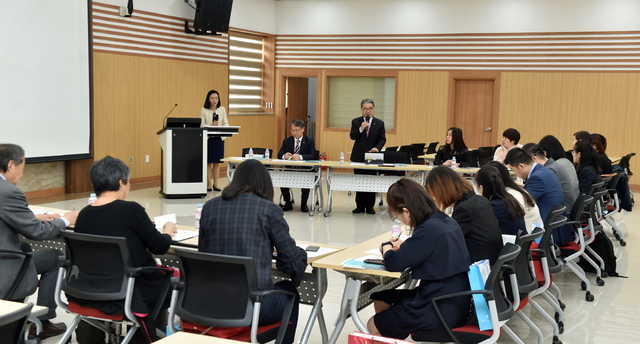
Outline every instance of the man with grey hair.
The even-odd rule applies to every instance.
[[[317,152],[314,140],[304,134],[305,122],[300,119],[294,119],[290,125],[291,136],[283,140],[283,142],[277,157],[281,159],[298,161],[299,160],[312,160],[317,159]],[[284,205],[281,205],[283,211],[289,211],[293,209],[290,191],[290,188],[281,188],[281,193],[284,201]],[[310,191],[310,189],[301,189],[301,212],[309,212],[307,202]]]
[[[21,252],[20,236],[35,240],[42,240],[54,238],[66,227],[75,223],[79,211],[68,212],[62,216],[58,214],[46,214],[36,215],[29,209],[25,194],[16,185],[23,175],[26,160],[24,151],[20,146],[13,144],[0,144],[0,250]],[[21,284],[11,298],[15,300],[22,299],[38,287],[37,273],[41,275],[37,300],[37,304],[48,308],[49,312],[39,318],[44,326],[39,338],[45,338],[61,334],[66,331],[66,325],[62,323],[52,323],[48,320],[56,317],[56,304],[54,298],[55,287],[58,271],[58,258],[63,253],[54,249],[46,249],[29,253],[33,259]],[[10,288],[19,270],[21,259],[0,259],[0,295],[4,295]],[[29,335],[35,335],[35,331],[31,330]],[[5,253],[5,258],[11,256]]]
[[[350,137],[354,142],[351,154],[351,162],[364,162],[365,153],[376,153],[381,151],[386,142],[384,121],[374,118],[375,106],[373,99],[363,99],[360,105],[362,116],[352,120],[351,126]],[[373,207],[375,203],[375,193],[371,192],[356,192],[356,207],[351,213],[361,213],[366,211],[369,214],[375,214]],[[354,169],[354,174],[377,174],[377,170],[358,169]]]

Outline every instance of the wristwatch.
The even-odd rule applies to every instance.
[[[386,241],[382,243],[381,246],[382,247],[386,246],[387,245],[392,245],[394,244],[390,241]]]

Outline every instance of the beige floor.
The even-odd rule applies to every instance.
[[[640,284],[639,253],[633,253],[640,243],[633,230],[637,230],[640,214],[633,212],[621,226],[627,235],[627,247],[622,247],[614,240],[614,246],[618,260],[618,272],[630,278],[605,278],[606,285],[600,287],[595,285],[595,276],[590,274],[595,302],[586,302],[577,277],[569,271],[557,274],[553,280],[561,288],[566,309],[565,332],[559,337],[565,343],[599,343],[616,344],[640,342]],[[388,231],[392,223],[385,206],[376,208],[376,215],[351,215],[354,204],[354,196],[344,192],[335,192],[331,217],[325,217],[318,212],[312,217],[300,212],[299,205],[294,206],[294,211],[285,213],[292,235],[295,239],[337,245],[351,246]],[[150,217],[176,212],[180,224],[193,225],[196,205],[220,194],[209,194],[207,199],[168,200],[161,197],[158,186],[132,191],[127,199],[144,205]],[[323,308],[328,328],[332,331],[345,280],[341,274],[331,271],[328,275],[329,288],[323,304]],[[514,318],[508,323],[525,343],[536,343],[536,337],[520,319]],[[63,209],[80,208],[86,204],[87,194],[77,198],[66,196],[66,200],[44,203],[49,206]],[[541,329],[546,336],[544,343],[551,343],[551,326],[529,306],[525,311]],[[311,307],[302,305],[296,340],[299,338]],[[348,321],[337,343],[347,343],[347,334],[356,330],[352,322]],[[316,325],[309,341],[310,344],[321,344],[320,335]],[[369,307],[360,313],[361,318],[367,320],[373,313],[373,308]],[[71,322],[71,316],[59,313],[57,321]],[[503,333],[498,343],[513,343],[511,339]],[[42,343],[57,343],[57,338],[49,338]],[[299,190],[294,190],[295,199],[299,200]],[[540,301],[541,305],[551,311],[544,301]]]

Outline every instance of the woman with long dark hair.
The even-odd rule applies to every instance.
[[[207,191],[221,191],[218,184],[221,159],[224,158],[224,141],[226,137],[208,137],[207,164]],[[229,126],[226,110],[221,104],[220,96],[217,90],[210,90],[207,94],[201,113],[201,127],[210,126]]]
[[[471,156],[469,151],[463,140],[463,134],[461,129],[456,127],[450,127],[447,132],[445,144],[440,146],[440,147],[436,154],[434,161],[434,165],[438,165],[451,166],[452,160],[455,157],[457,164],[461,167],[466,167],[471,166]]]
[[[602,135],[594,132],[591,136],[591,141],[593,148],[597,151],[599,155],[600,165],[602,172],[602,174],[612,174],[612,162],[608,157],[606,153],[607,146],[607,142],[606,138]]]
[[[410,290],[388,290],[371,294],[376,314],[367,322],[369,333],[403,339],[419,329],[427,331],[438,329],[442,326],[432,302],[433,298],[447,294],[469,290],[467,273],[470,261],[461,229],[455,221],[440,211],[422,186],[409,178],[402,178],[390,186],[387,195],[390,216],[398,219],[408,227],[413,228],[411,237],[405,241],[394,239],[381,243],[381,250],[387,271],[403,271],[410,268],[413,278],[420,280],[419,286]],[[464,324],[469,314],[470,297],[465,296],[439,301],[438,306],[446,322],[452,326],[458,326]]]
[[[589,190],[592,184],[597,183],[601,178],[601,172],[599,155],[598,154],[589,141],[583,140],[576,142],[573,148],[573,161],[576,166],[576,171],[578,176],[579,186],[580,193],[586,194]]]
[[[519,231],[526,233],[528,232],[524,220],[524,209],[516,199],[507,191],[497,168],[489,165],[484,165],[475,176],[475,180],[479,193],[490,201],[492,209],[500,225],[500,228],[503,234],[517,235]]]

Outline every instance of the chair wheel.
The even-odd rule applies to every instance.
[[[616,240],[620,240],[620,235],[618,233],[614,233],[614,238],[615,236]]]
[[[554,316],[556,323],[561,323],[559,322],[560,316],[558,312],[555,312]]]
[[[596,280],[598,286],[603,286],[605,283],[606,282],[599,277],[597,277]]]
[[[585,297],[586,301],[591,302],[594,300],[594,297],[588,290],[585,295]]]
[[[622,239],[620,239],[620,245],[622,246],[626,246],[626,242]]]
[[[559,300],[558,299],[560,307],[563,311],[566,307],[566,305],[562,302]]]
[[[564,324],[563,322],[559,322],[558,324],[559,334],[563,334],[564,330]]]
[[[562,344],[562,341],[556,336],[554,336],[553,339],[553,344]]]
[[[587,286],[585,282],[583,280],[581,283],[581,288],[583,291],[587,290]]]
[[[608,275],[606,271],[601,271],[601,274],[602,278],[607,278],[608,276]]]

